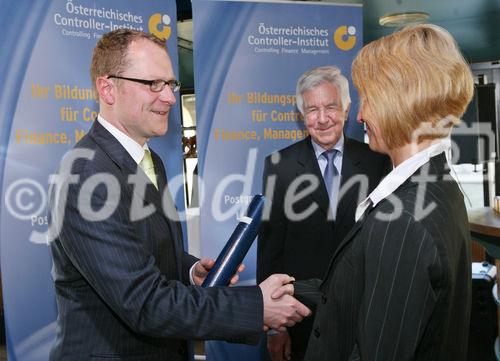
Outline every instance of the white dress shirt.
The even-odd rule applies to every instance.
[[[99,114],[97,118],[98,122],[118,140],[119,142],[131,156],[138,165],[144,157],[145,150],[149,150],[147,143],[142,146],[123,132],[107,121]]]
[[[338,142],[334,145],[333,149],[337,149],[337,154],[334,159],[334,164],[337,171],[339,175],[341,175],[343,155],[344,145],[344,135],[342,134]],[[321,154],[327,150],[323,148],[318,144],[311,138],[312,144],[319,167],[320,167],[321,173],[323,175],[328,162],[326,158]]]
[[[449,137],[441,140],[424,149],[407,159],[392,170],[379,184],[364,201],[359,204],[356,210],[355,217],[356,222],[360,219],[363,214],[370,205],[370,200],[373,207],[374,207],[381,201],[390,195],[419,169],[423,165],[428,162],[433,157],[443,152],[445,152],[448,164],[450,164],[450,157],[451,141]]]

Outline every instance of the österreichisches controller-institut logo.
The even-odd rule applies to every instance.
[[[347,51],[352,49],[355,45],[357,40],[356,33],[356,28],[353,26],[348,26],[344,25],[337,28],[334,33],[333,38],[335,44],[340,50]]]
[[[169,15],[165,14],[155,13],[149,18],[148,25],[149,32],[154,35],[163,40],[167,40],[171,34],[171,19]]]

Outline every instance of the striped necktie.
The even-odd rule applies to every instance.
[[[332,212],[333,219],[335,219],[336,215],[338,198],[339,182],[338,172],[334,164],[334,160],[338,152],[336,149],[329,149],[331,150],[324,151],[321,155],[327,160],[327,164],[323,175],[330,202],[330,209]]]
[[[153,162],[150,150],[146,149],[143,158],[139,164],[140,167],[148,177],[157,189],[158,189],[156,176]]]

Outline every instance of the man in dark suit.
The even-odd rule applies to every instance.
[[[356,214],[357,223],[338,247],[317,293],[306,284],[296,286],[296,293],[315,299],[317,308],[305,360],[310,361],[410,361],[462,361],[466,360],[471,298],[470,232],[462,193],[450,173],[450,134],[453,125],[458,123],[473,95],[473,77],[454,40],[447,31],[437,26],[427,24],[408,27],[366,45],[358,54],[352,65],[352,81],[360,93],[361,105],[358,120],[366,123],[371,149],[390,155],[394,168],[358,207]]]
[[[366,144],[344,137],[343,130],[350,106],[349,83],[336,66],[324,66],[307,71],[298,79],[296,93],[297,105],[310,136],[266,158],[263,181],[265,194],[272,202],[268,222],[264,223],[258,239],[257,264],[257,281],[263,280],[275,272],[292,274],[297,280],[322,277],[338,245],[354,224],[354,214],[357,204],[362,201],[388,171],[390,163],[387,157],[370,150]],[[273,361],[286,359],[303,360],[313,321],[304,320],[301,324],[280,333],[271,332],[268,336],[268,350]],[[333,150],[336,154],[332,161],[335,169],[331,168],[323,154]],[[328,181],[328,171],[334,172],[334,178]]]
[[[213,260],[199,260],[184,252],[175,206],[167,188],[167,180],[162,161],[147,145],[149,138],[164,135],[167,130],[169,110],[176,102],[175,93],[179,88],[164,42],[146,33],[123,29],[105,34],[94,49],[91,70],[91,76],[99,97],[100,113],[89,132],[63,159],[59,172],[54,178],[49,209],[51,245],[58,312],[56,340],[50,355],[50,360],[125,360],[136,361],[189,360],[188,339],[222,339],[256,344],[263,329],[278,328],[297,322],[310,311],[290,296],[294,287],[288,283],[293,279],[286,275],[274,275],[258,286],[203,289],[199,286],[213,265]],[[271,295],[277,289],[287,289],[286,298],[272,299]]]

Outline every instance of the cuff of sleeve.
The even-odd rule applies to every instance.
[[[194,268],[197,262],[195,262],[191,267],[189,270],[189,280],[191,285],[196,285],[193,277]]]

